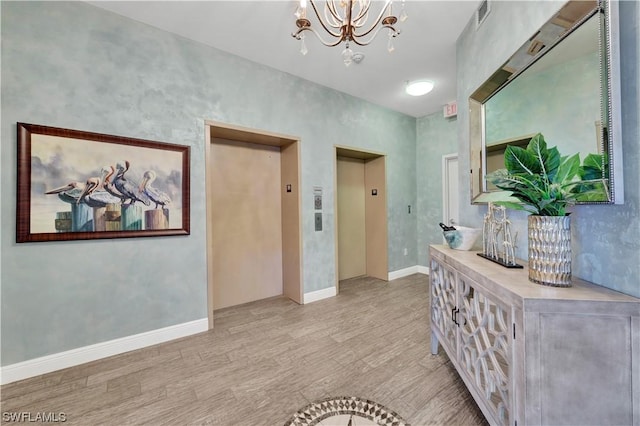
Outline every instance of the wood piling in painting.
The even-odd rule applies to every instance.
[[[93,207],[93,217],[94,231],[98,232],[99,231],[106,231],[106,207]]]
[[[159,209],[149,210],[145,211],[145,230],[152,230],[169,229],[169,210],[161,208]]]
[[[160,208],[144,211],[142,207],[134,204],[129,205],[109,204],[104,207],[97,207],[91,208],[84,204],[72,204],[72,211],[56,212],[55,226],[56,232],[79,232],[88,231],[95,232],[129,230],[164,230],[169,229],[169,209]]]
[[[71,232],[72,228],[72,216],[70,211],[65,211],[56,213],[55,226],[56,232]]]
[[[71,232],[93,232],[93,215],[92,208],[84,204],[71,204],[71,217],[72,215],[71,223],[72,227]]]
[[[122,229],[121,224],[121,208],[120,204],[107,204],[105,214],[105,231],[119,231]]]
[[[143,211],[141,207],[134,204],[122,205],[121,216],[122,217],[121,222],[122,230],[143,230]]]

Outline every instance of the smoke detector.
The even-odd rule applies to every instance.
[[[353,55],[352,59],[354,63],[358,64],[361,63],[365,56],[362,52],[355,52]]]

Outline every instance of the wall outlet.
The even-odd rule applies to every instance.
[[[404,256],[407,256],[408,254],[408,249],[406,248],[404,248]]]

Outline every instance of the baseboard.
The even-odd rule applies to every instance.
[[[126,352],[207,331],[208,327],[208,318],[196,320],[113,340],[29,360],[5,366],[0,369],[0,381],[2,385],[81,364]]]
[[[388,279],[389,281],[401,278],[418,273],[420,273],[428,275],[429,271],[428,267],[421,266],[419,265],[414,266],[394,271],[388,273]]]
[[[307,304],[324,299],[336,296],[336,287],[330,287],[323,289],[307,293],[304,294],[303,299],[303,304]]]
[[[418,273],[420,273],[425,275],[429,275],[429,271],[430,271],[429,267],[418,265]]]

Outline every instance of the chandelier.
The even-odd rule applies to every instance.
[[[393,14],[393,0],[386,0],[377,17],[371,24],[367,25],[369,14],[372,4],[372,0],[325,0],[322,14],[316,5],[318,1],[308,0],[311,5],[319,23],[331,38],[328,42],[313,28],[311,22],[307,17],[307,0],[300,0],[295,13],[297,30],[291,34],[294,38],[301,41],[300,52],[304,55],[308,52],[305,42],[305,32],[312,32],[325,46],[334,47],[345,41],[346,45],[342,53],[343,62],[347,67],[353,62],[354,54],[350,47],[350,41],[361,46],[369,45],[382,29],[388,29],[388,43],[387,48],[390,53],[394,50],[393,39],[401,33],[393,27],[399,19]],[[404,6],[403,0],[399,21],[406,21],[407,15]]]

